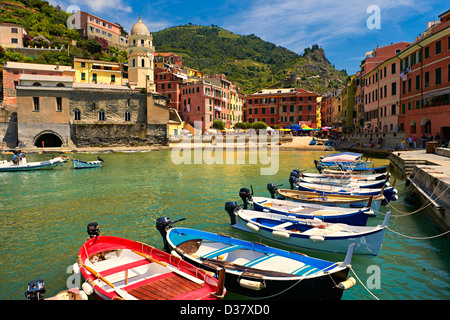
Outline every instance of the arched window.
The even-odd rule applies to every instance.
[[[99,121],[104,121],[105,119],[105,112],[104,110],[100,110],[98,113],[99,119],[98,117]]]
[[[81,120],[81,113],[79,109],[75,109],[74,112],[74,120]]]
[[[66,86],[62,83],[58,83],[57,86],[58,87],[64,87]]]
[[[135,59],[132,59],[132,67],[136,67],[136,63]]]
[[[143,38],[142,40],[141,38],[141,46],[144,46],[144,42],[145,43]]]
[[[42,85],[38,82],[36,82],[32,85],[35,86],[40,86]]]
[[[126,111],[125,114],[125,121],[131,121],[131,112],[130,111]]]
[[[133,39],[133,45],[136,45],[136,39]]]
[[[141,59],[141,67],[145,67],[145,59]]]

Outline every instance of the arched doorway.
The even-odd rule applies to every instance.
[[[61,147],[63,143],[61,137],[54,133],[50,132],[46,132],[39,134],[35,140],[34,146],[42,148],[47,147]]]
[[[425,118],[422,119],[421,122],[422,133],[428,134],[431,133],[431,123],[430,119],[429,119],[425,117]]]

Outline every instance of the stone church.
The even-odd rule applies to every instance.
[[[156,92],[154,80],[154,48],[151,34],[140,18],[130,31],[127,51],[128,63],[128,85],[74,82],[74,77],[56,74],[49,75],[22,73],[15,86],[17,99],[16,112],[17,126],[3,123],[3,130],[0,126],[0,138],[17,129],[17,145],[24,147],[70,147],[97,146],[137,146],[158,144],[165,146],[168,142],[168,126],[170,119],[170,110],[167,106],[167,98]]]

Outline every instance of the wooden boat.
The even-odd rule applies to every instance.
[[[86,282],[82,287],[85,292],[89,294],[93,292],[102,299],[109,300],[119,299],[126,300],[214,300],[222,298],[225,293],[223,286],[223,279],[218,280],[204,271],[195,267],[183,260],[172,256],[162,251],[143,243],[117,237],[98,235],[96,223],[88,225],[88,232],[91,237],[80,247],[77,265]]]
[[[354,254],[377,256],[380,251],[381,246],[389,219],[390,212],[387,213],[382,225],[372,227],[360,226],[356,226],[339,223],[326,223],[319,219],[303,219],[270,212],[261,212],[250,210],[244,210],[237,206],[233,212],[237,219],[231,219],[232,227],[252,233],[279,244],[288,245],[297,248],[303,248],[327,252],[342,253],[346,253],[349,245],[355,243]]]
[[[305,219],[319,219],[325,222],[336,223],[344,223],[354,225],[365,226],[369,217],[375,217],[376,215],[371,208],[372,204],[375,205],[373,200],[369,200],[365,207],[359,208],[346,208],[334,206],[329,206],[313,203],[299,202],[288,200],[274,199],[262,197],[253,197],[251,209],[258,211],[265,211]],[[379,202],[380,204],[382,200],[375,200]]]
[[[66,160],[62,157],[57,157],[52,159],[44,161],[34,162],[23,162],[15,165],[12,161],[4,161],[0,162],[0,172],[24,171],[40,170],[47,169],[52,169],[58,166],[63,164]]]
[[[385,199],[381,204],[388,204],[391,200],[394,201],[398,199],[397,193],[398,193],[395,187],[390,187],[374,188],[375,189],[367,188],[362,188],[350,186],[338,186],[319,184],[297,182],[296,186],[300,191],[315,192],[328,195],[334,194],[345,195],[353,195],[372,196],[380,194],[383,194]]]
[[[98,160],[99,161],[82,161],[77,159],[73,159],[74,167],[75,169],[79,169],[92,168],[101,167],[102,161]]]
[[[174,227],[169,217],[164,217],[157,220],[156,225],[164,240],[166,250],[178,255],[190,263],[203,269],[214,272],[221,268],[226,269],[225,284],[228,290],[251,298],[290,299],[341,299],[344,288],[351,287],[345,284],[354,283],[354,279],[347,279],[353,252],[354,245],[351,245],[343,262],[332,262],[314,258],[298,253],[283,250],[257,243],[238,239],[227,236],[188,228]]]

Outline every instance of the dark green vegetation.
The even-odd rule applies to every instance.
[[[199,70],[205,74],[225,74],[230,81],[237,83],[243,93],[253,93],[264,88],[298,87],[320,93],[324,93],[335,90],[343,85],[347,77],[346,71],[337,71],[326,58],[323,50],[316,45],[306,49],[302,55],[265,41],[254,35],[241,36],[216,26],[198,26],[190,25],[174,27],[153,33],[154,44],[158,52],[171,52],[183,56],[183,65]],[[23,52],[0,51],[0,61],[17,61],[41,63],[71,65],[74,57],[120,62],[126,62],[126,53],[105,43],[98,39],[87,40],[81,39],[77,31],[66,27],[66,22],[69,14],[40,0],[2,0],[0,4],[0,22],[18,24],[26,27],[29,37],[24,38],[25,45],[65,48],[59,51],[47,51],[37,56],[30,56]]]
[[[207,74],[224,73],[229,80],[237,83],[245,93],[253,93],[263,88],[293,87],[297,86],[305,89],[322,93],[334,90],[340,87],[348,77],[345,71],[337,71],[326,58],[323,50],[316,45],[306,49],[302,56],[287,49],[265,41],[254,35],[241,36],[215,26],[209,27],[205,26],[187,25],[170,28],[153,33],[155,48],[160,52],[172,52],[182,56],[184,65],[200,70]]]

